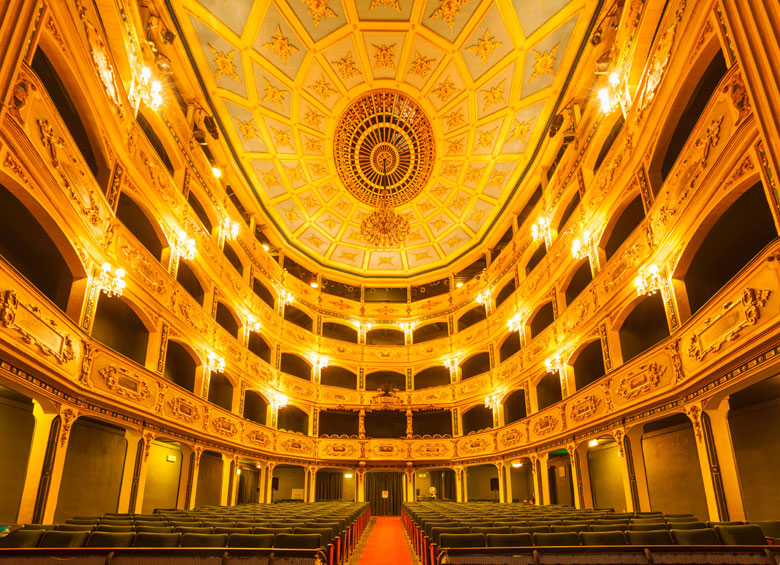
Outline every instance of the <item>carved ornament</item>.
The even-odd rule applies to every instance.
[[[231,420],[223,416],[212,418],[211,423],[212,427],[216,433],[228,437],[234,437],[238,431],[236,424]]]
[[[42,310],[34,305],[26,305],[19,302],[16,291],[12,290],[2,292],[2,303],[0,307],[0,324],[19,333],[23,342],[36,346],[45,355],[53,357],[63,365],[76,357],[71,336],[64,332],[60,332],[56,327],[56,321],[52,319],[48,320],[44,319]]]
[[[591,394],[585,396],[581,399],[571,405],[569,412],[569,417],[576,422],[579,422],[593,416],[597,413],[601,402],[601,398]]]
[[[113,365],[109,365],[102,368],[98,371],[105,381],[106,385],[108,389],[123,397],[139,402],[143,401],[151,396],[151,392],[147,380],[139,375],[130,375],[126,368]]]
[[[619,383],[616,390],[616,394],[625,399],[630,399],[638,396],[658,386],[661,378],[667,372],[667,367],[658,363],[654,362],[649,364],[640,366],[638,373],[632,373],[620,379]]]
[[[174,417],[187,423],[192,423],[199,419],[200,415],[198,407],[183,397],[176,397],[169,401],[168,405]]]

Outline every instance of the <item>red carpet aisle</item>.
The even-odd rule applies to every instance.
[[[377,517],[359,561],[359,565],[412,565],[413,561],[399,517]]]

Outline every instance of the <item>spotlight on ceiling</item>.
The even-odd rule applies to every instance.
[[[564,118],[563,113],[556,114],[551,123],[549,130],[549,137],[552,138],[558,133],[563,124]]]

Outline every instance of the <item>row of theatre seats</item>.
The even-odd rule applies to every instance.
[[[367,503],[322,502],[324,503],[253,504],[231,507],[202,507],[192,511],[158,510],[153,514],[105,514],[101,516],[77,516],[60,524],[26,524],[0,540],[0,561],[11,553],[17,557],[24,555],[23,549],[37,548],[37,554],[43,549],[87,548],[103,550],[103,563],[109,550],[124,556],[133,554],[128,548],[166,549],[175,548],[222,549],[222,553],[251,548],[254,555],[267,555],[271,560],[284,554],[313,563],[318,558],[332,565],[339,565],[347,560],[370,519],[370,512]]]
[[[421,563],[427,565],[442,563],[540,564],[545,563],[769,563],[777,565],[780,546],[768,545],[780,536],[780,521],[754,522],[701,522],[692,514],[665,514],[658,512],[616,513],[610,510],[580,510],[556,505],[540,506],[521,504],[424,502],[404,504],[402,508],[403,523]]]

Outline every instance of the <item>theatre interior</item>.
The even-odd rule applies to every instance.
[[[68,559],[81,563],[167,562],[356,565],[465,563],[780,563],[780,352],[780,3],[771,0],[3,0],[0,4],[0,320],[0,559],[20,564]]]

